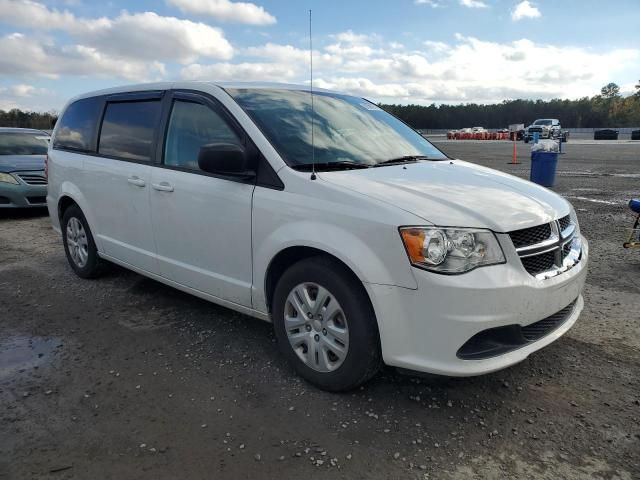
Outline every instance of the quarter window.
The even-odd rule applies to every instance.
[[[160,100],[133,101],[108,103],[106,109],[100,134],[98,152],[103,155],[138,161],[150,161],[152,156],[154,135],[160,113]]]
[[[53,148],[73,150],[86,152],[94,149],[93,142],[96,129],[96,125],[102,103],[101,97],[93,97],[79,100],[71,104],[65,111],[57,127],[55,137],[53,141]]]
[[[186,101],[176,100],[173,105],[167,133],[164,156],[165,165],[198,170],[198,156],[201,147],[208,144],[219,143],[241,144],[242,142],[236,133],[228,124],[223,117],[211,108],[202,104]]]

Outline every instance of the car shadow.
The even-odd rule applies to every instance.
[[[22,208],[0,209],[0,221],[5,220],[11,220],[30,219],[44,217],[49,215],[47,207],[37,207],[35,208]]]

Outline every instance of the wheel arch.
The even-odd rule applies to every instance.
[[[63,194],[58,201],[57,209],[58,219],[62,220],[64,213],[70,206],[75,205],[79,207],[78,203],[70,196],[66,194]]]
[[[59,195],[57,201],[57,213],[60,224],[65,210],[72,205],[76,205],[82,212],[88,224],[99,252],[103,252],[103,250],[96,226],[95,218],[82,192],[78,189],[76,185],[70,182],[64,182],[61,186]]]
[[[273,297],[277,283],[284,272],[293,265],[304,259],[320,256],[324,256],[330,258],[341,266],[358,284],[362,285],[362,281],[350,266],[338,257],[324,250],[314,247],[299,245],[301,246],[290,246],[282,250],[275,255],[270,262],[267,268],[264,280],[264,288],[265,300],[268,312],[271,313],[272,309]],[[373,310],[373,304],[364,285],[362,288],[370,302]]]

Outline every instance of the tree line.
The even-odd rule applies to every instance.
[[[538,118],[559,118],[564,128],[633,127],[640,127],[640,80],[633,95],[622,97],[618,85],[611,83],[603,87],[599,95],[573,100],[554,99],[549,101],[537,100],[506,100],[498,104],[430,105],[410,105],[380,104],[380,107],[400,118],[416,129],[456,129],[477,126],[488,128],[505,128],[511,124],[522,124],[528,125]]]
[[[528,125],[538,118],[559,118],[564,128],[633,127],[640,127],[640,80],[633,95],[622,98],[618,85],[611,83],[603,87],[599,95],[573,100],[554,99],[549,101],[537,100],[506,100],[499,104],[429,105],[409,105],[379,104],[382,108],[395,115],[416,129],[454,129],[477,126],[489,128],[503,128],[509,125],[522,123]],[[56,112],[35,112],[12,109],[8,111],[0,110],[0,127],[36,128],[46,130],[52,129],[57,119]]]
[[[7,111],[0,110],[0,127],[7,127],[30,128],[45,130],[51,130],[55,124],[58,115],[54,112],[39,112],[25,111],[15,108]]]

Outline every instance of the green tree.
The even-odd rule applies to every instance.
[[[620,87],[615,83],[612,82],[602,87],[601,91],[601,95],[605,98],[608,99],[612,99],[620,96]]]

